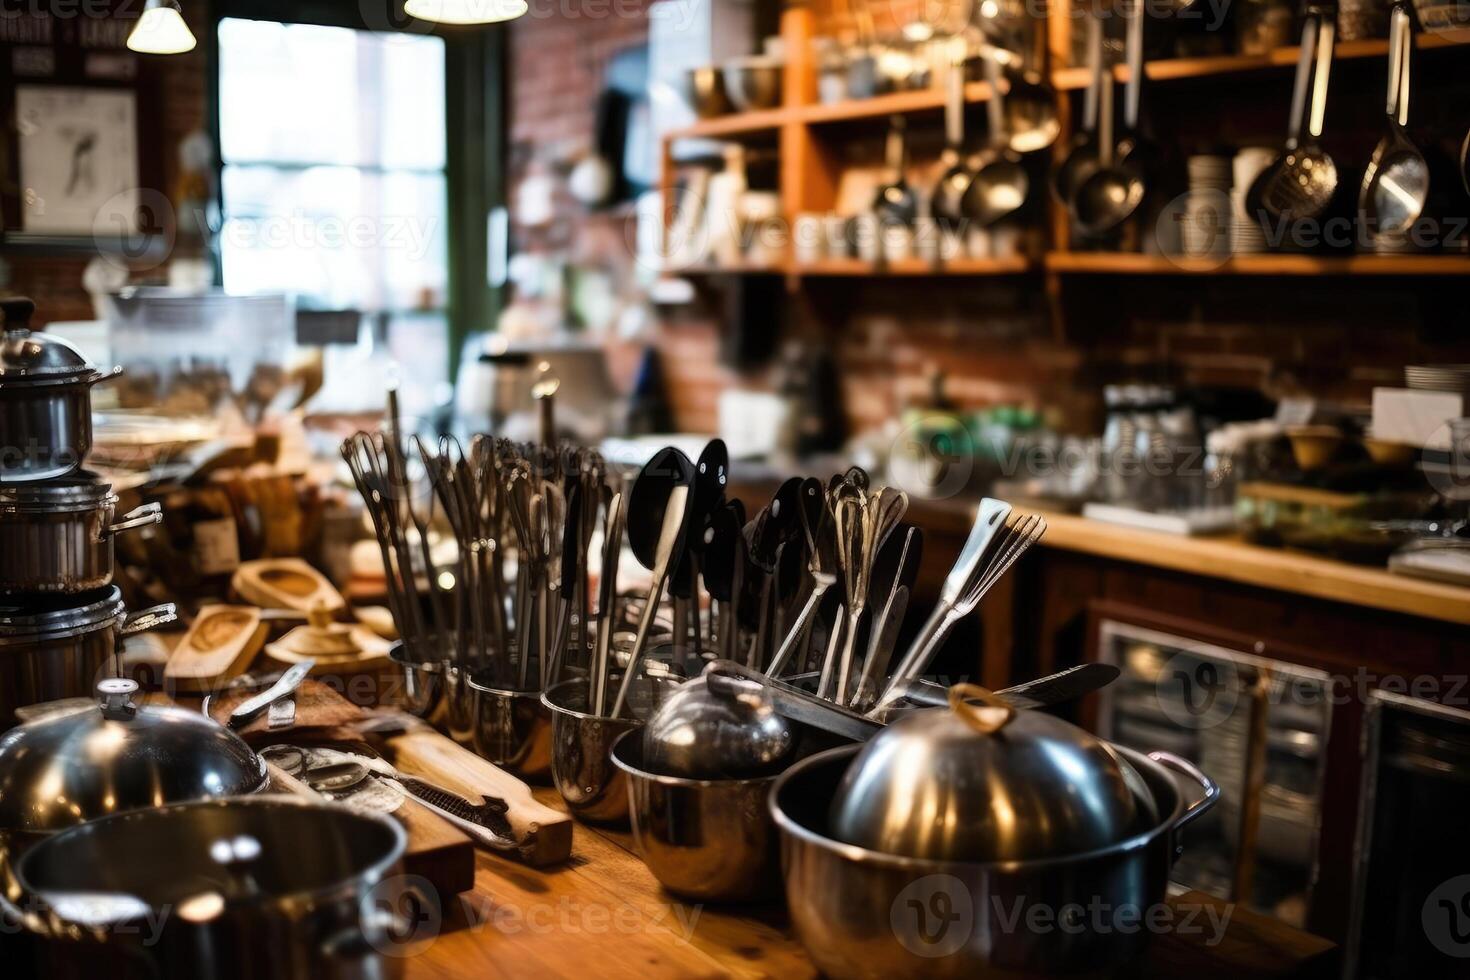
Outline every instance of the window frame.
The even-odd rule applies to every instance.
[[[508,45],[508,25],[456,27],[422,22],[403,16],[399,0],[384,0],[384,24],[366,25],[360,4],[330,0],[216,0],[211,6],[208,34],[203,41],[207,63],[207,128],[215,147],[215,206],[223,213],[223,161],[221,152],[218,27],[222,19],[235,18],[380,31],[385,29],[435,34],[443,39],[445,48],[445,165],[448,248],[448,286],[446,302],[450,380],[456,378],[465,338],[476,332],[492,329],[502,303],[501,290],[488,280],[488,223],[492,210],[505,204],[505,55]],[[217,281],[223,272],[217,247],[213,257]],[[395,25],[388,25],[388,3],[396,7]]]

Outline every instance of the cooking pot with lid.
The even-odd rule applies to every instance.
[[[79,468],[92,448],[93,437],[90,392],[93,385],[121,374],[120,367],[102,373],[87,362],[77,350],[62,339],[29,330],[29,320],[35,309],[33,301],[19,297],[0,300],[0,405],[0,479],[6,482],[42,480],[64,475]]]
[[[114,535],[162,521],[161,504],[145,504],[114,520],[118,497],[107,482],[84,470],[73,474],[44,481],[0,486],[0,593],[77,593],[111,585],[114,572]]]
[[[781,839],[783,877],[793,928],[822,973],[830,977],[1108,975],[1140,955],[1149,940],[1148,915],[1164,902],[1170,869],[1182,850],[1181,830],[1215,804],[1220,789],[1190,763],[1164,753],[1143,754],[1053,726],[1006,730],[1037,712],[1012,714],[967,684],[951,690],[951,706],[909,713],[865,745],[833,749],[801,761],[777,779],[768,803]],[[995,786],[969,779],[957,769],[968,755]],[[1051,825],[1027,830],[1009,824],[1020,820]],[[1133,798],[1132,807],[1118,797],[1120,783]],[[1175,777],[1198,790],[1189,800]],[[971,819],[978,827],[953,825]]]
[[[116,585],[74,596],[54,595],[20,599],[0,596],[0,731],[14,725],[16,708],[43,702],[91,695],[120,639],[176,620],[175,606],[166,603],[129,615]]]

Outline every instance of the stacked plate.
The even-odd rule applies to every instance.
[[[1440,365],[1410,365],[1405,368],[1406,385],[1411,389],[1460,393],[1470,396],[1470,364],[1442,364]]]
[[[1266,147],[1246,147],[1237,152],[1232,163],[1233,187],[1231,193],[1232,210],[1231,235],[1232,251],[1236,253],[1257,253],[1266,251],[1268,247],[1266,236],[1259,222],[1246,213],[1245,198],[1253,180],[1275,159],[1276,150]]]
[[[1219,255],[1228,254],[1231,246],[1231,161],[1229,157],[1214,155],[1198,155],[1187,158],[1189,190],[1181,231],[1182,247],[1185,254],[1192,256]]]

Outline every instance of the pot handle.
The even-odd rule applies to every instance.
[[[123,374],[124,369],[120,366],[114,366],[108,369],[95,371],[92,375],[86,382],[89,386],[94,385],[112,380]]]
[[[178,617],[176,607],[173,603],[164,603],[126,616],[124,623],[119,632],[123,636],[130,636],[176,621]]]
[[[1220,787],[1192,763],[1174,754],[1162,751],[1154,751],[1147,754],[1150,759],[1170,770],[1200,785],[1203,795],[1188,806],[1172,829],[1176,832],[1208,811],[1218,802],[1221,792]]]
[[[105,532],[109,536],[125,531],[153,524],[161,524],[163,520],[161,504],[157,502],[153,502],[141,506],[125,514],[122,520],[106,527]]]

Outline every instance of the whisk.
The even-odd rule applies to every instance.
[[[986,531],[978,554],[967,556],[964,552],[947,580],[938,605],[890,678],[879,700],[879,710],[894,698],[904,682],[919,676],[927,669],[939,648],[959,621],[971,613],[994,585],[1046,531],[1046,520],[1040,516],[1010,512],[1009,505],[988,500],[982,504],[977,529]],[[1002,515],[991,530],[984,526],[986,513]]]

